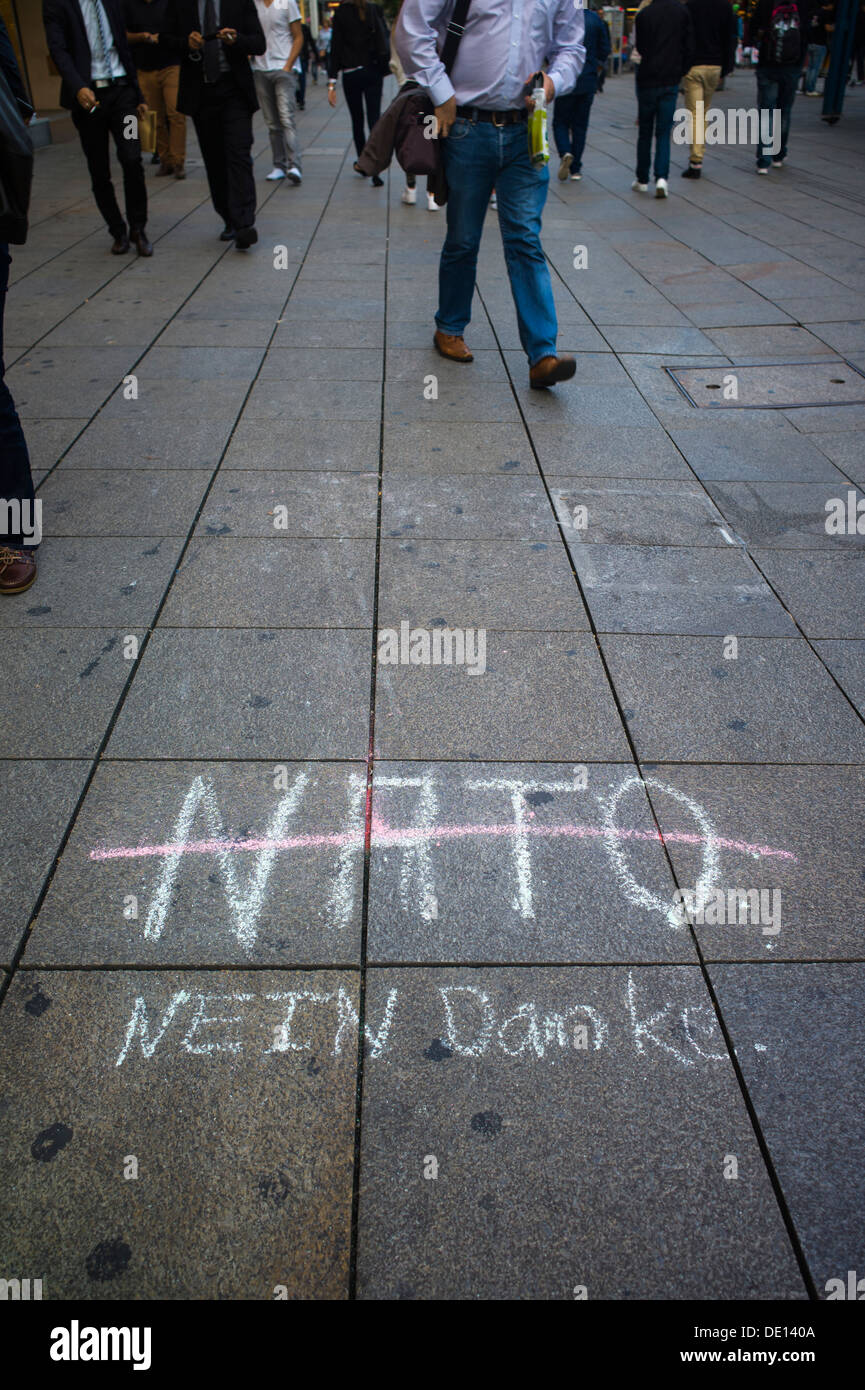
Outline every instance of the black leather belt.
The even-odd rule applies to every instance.
[[[526,120],[528,115],[528,109],[525,107],[500,111],[495,111],[469,106],[457,106],[457,115],[468,119],[474,122],[479,121],[490,122],[497,127],[520,123]]]
[[[92,85],[94,89],[102,89],[114,86],[123,85],[130,85],[130,79],[125,76],[121,77],[114,77],[107,79],[94,79]]]

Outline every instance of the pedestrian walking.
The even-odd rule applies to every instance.
[[[460,47],[447,68],[440,53],[454,10],[451,0],[405,0],[396,25],[396,47],[406,73],[428,89],[435,111],[442,163],[448,186],[447,233],[440,259],[439,296],[434,343],[440,355],[464,364],[474,360],[462,336],[471,318],[478,253],[485,216],[494,188],[505,257],[523,347],[529,362],[530,386],[541,389],[573,377],[577,366],[572,355],[557,356],[557,321],[550,277],[541,242],[542,215],[549,184],[549,164],[533,162],[529,149],[527,121],[535,82],[542,83],[547,103],[574,87],[585,57],[583,10],[570,0],[535,0],[534,4],[514,7],[505,0],[473,0],[454,28]]]
[[[158,176],[174,176],[177,180],[185,179],[186,117],[176,109],[180,67],[176,55],[170,52],[160,38],[164,23],[168,0],[123,0],[123,13],[132,56],[141,90],[148,108],[157,115],[157,153],[160,164]]]
[[[295,112],[294,65],[303,44],[303,36],[300,12],[294,0],[255,0],[258,16],[266,42],[266,52],[253,58],[252,64],[257,97],[269,134],[274,167],[266,177],[270,181],[279,181],[286,178],[296,186],[302,182],[301,163],[296,134]]]
[[[252,116],[259,107],[249,58],[265,53],[266,43],[253,0],[170,0],[166,20],[166,41],[180,57],[179,110],[192,117],[206,170],[213,206],[225,224],[221,237],[240,250],[247,249],[259,239],[255,226],[256,196],[252,159]]]
[[[0,78],[8,90],[3,112],[3,136],[0,173],[7,205],[0,210],[0,595],[7,596],[24,592],[31,587],[37,576],[36,550],[41,538],[37,526],[34,489],[27,444],[13,398],[6,383],[3,350],[3,325],[10,266],[9,239],[20,244],[26,236],[26,216],[32,167],[32,152],[25,129],[34,113],[27,96],[6,26],[0,16]],[[16,147],[21,150],[21,159],[14,159],[14,167],[7,167],[6,151]]]
[[[683,177],[697,179],[701,177],[705,142],[705,117],[710,108],[715,91],[720,89],[722,80],[735,67],[736,28],[733,10],[729,0],[685,0],[693,27],[694,41],[693,62],[682,80],[686,108],[690,114],[692,137],[688,167],[683,172]]]
[[[599,90],[599,79],[611,51],[611,40],[607,23],[597,14],[597,0],[590,0],[585,12],[585,46],[586,54],[583,69],[572,92],[556,98],[553,111],[553,134],[560,161],[558,175],[559,181],[580,181],[583,155],[591,109],[596,90]]]
[[[631,188],[642,193],[648,192],[654,138],[655,197],[668,197],[672,129],[680,82],[692,65],[694,49],[693,28],[688,8],[678,0],[653,0],[638,12],[635,21],[635,46],[641,55],[636,77],[638,109],[637,172]]]
[[[758,0],[752,19],[751,31],[758,44],[757,78],[757,101],[761,116],[756,165],[757,175],[768,175],[770,167],[781,168],[786,161],[792,109],[806,52],[811,13],[805,0]],[[764,126],[764,115],[769,125],[768,142]],[[776,126],[780,118],[780,131]]]
[[[132,242],[140,256],[151,257],[153,249],[146,235],[147,193],[136,121],[147,113],[144,98],[138,83],[119,0],[43,0],[43,22],[50,55],[61,76],[60,102],[69,110],[87,162],[95,201],[113,239],[112,254],[127,254]],[[126,221],[120,211],[111,178],[109,144],[113,139],[123,178]]]
[[[380,7],[370,0],[343,0],[334,14],[328,62],[328,99],[331,106],[336,106],[336,79],[342,72],[342,84],[352,123],[353,137],[358,157],[362,153],[368,134],[378,122],[381,112],[383,77],[388,68],[390,47],[388,31]],[[377,175],[372,178],[373,186],[382,186],[383,180]],[[366,114],[366,128],[364,122],[364,107]]]

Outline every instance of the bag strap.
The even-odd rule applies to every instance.
[[[466,22],[472,0],[456,0],[455,7],[450,21],[447,26],[441,57],[445,70],[449,75],[455,61],[461,39],[465,31]]]

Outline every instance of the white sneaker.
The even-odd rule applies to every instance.
[[[757,166],[756,171],[757,174],[763,176],[768,176],[769,172],[769,169],[765,167]]]
[[[268,181],[278,181],[284,179],[286,176],[286,172],[278,167],[274,167],[266,177]]]
[[[287,176],[293,185],[298,186],[302,181],[302,175],[300,170],[296,166],[292,166],[288,171]]]
[[[434,196],[428,192],[427,197],[427,201],[428,211],[433,212],[439,210],[439,206],[435,200]]]
[[[668,198],[668,184],[667,180],[663,178],[656,179],[655,192],[655,198]]]
[[[565,153],[561,158],[557,176],[560,181],[566,181],[569,175],[570,169],[574,156],[570,153]]]
[[[785,159],[772,159],[772,168],[783,168],[785,164]]]
[[[401,196],[402,203],[409,205],[416,205],[417,193],[416,187],[410,187],[406,186],[403,190]]]
[[[491,196],[489,205],[491,209],[497,210],[497,196],[494,190]]]
[[[570,181],[581,181],[581,173],[577,172],[570,175]]]
[[[641,182],[635,178],[631,186],[632,190],[644,193],[648,192],[648,184]]]

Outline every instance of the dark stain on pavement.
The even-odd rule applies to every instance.
[[[125,1272],[131,1258],[131,1249],[121,1238],[99,1242],[86,1257],[85,1265],[88,1276],[93,1281],[102,1283],[110,1281]]]
[[[471,1123],[472,1130],[486,1138],[496,1137],[502,1130],[502,1116],[496,1112],[489,1111],[487,1112],[479,1112],[472,1116]]]
[[[39,1133],[31,1146],[31,1155],[36,1161],[51,1162],[62,1148],[63,1149],[73,1136],[72,1128],[60,1122],[56,1122]]]
[[[452,1057],[454,1053],[438,1038],[434,1038],[429,1046],[424,1052],[424,1057],[432,1061],[442,1061]]]

